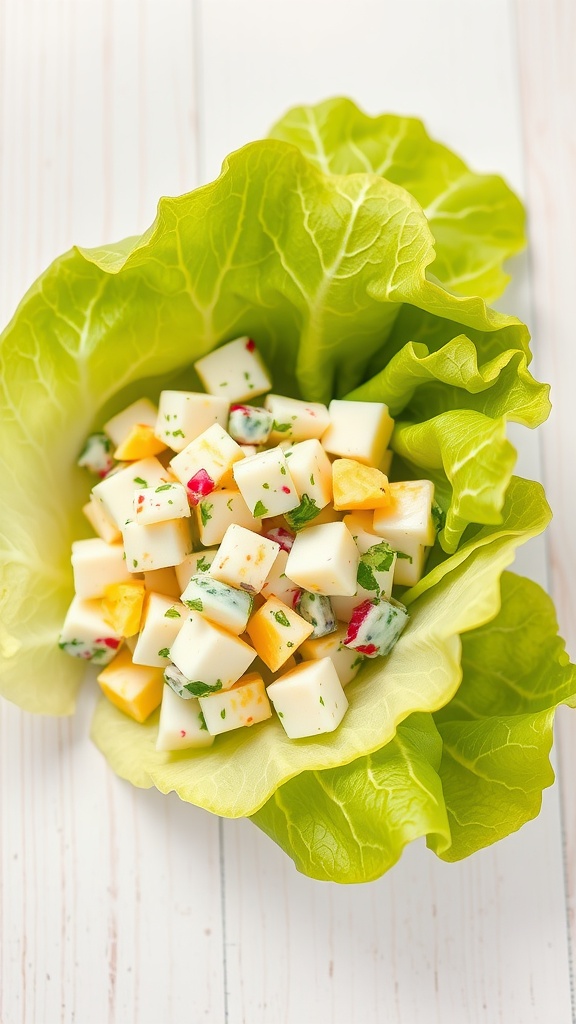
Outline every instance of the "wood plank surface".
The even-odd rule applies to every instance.
[[[281,851],[247,821],[223,822],[153,791],[135,791],[112,775],[87,737],[93,693],[87,687],[74,720],[36,719],[3,702],[0,712],[0,1024],[182,1024],[382,1024],[568,1024],[572,1020],[565,873],[569,875],[573,925],[576,847],[574,719],[562,721],[561,769],[564,817],[558,787],[545,792],[542,815],[508,840],[458,865],[442,864],[419,843],[410,848],[389,876],[367,886],[339,887],[302,878]],[[543,472],[556,517],[550,536],[551,583],[572,655],[576,656],[573,509],[576,496],[570,466],[572,383],[576,371],[570,329],[571,266],[576,210],[574,199],[574,6],[568,1],[360,0],[327,4],[322,0],[66,0],[0,0],[0,322],[6,322],[27,286],[55,256],[75,242],[88,245],[142,231],[153,218],[158,196],[183,192],[215,175],[226,152],[259,135],[290,105],[338,93],[351,95],[372,114],[386,109],[421,115],[432,133],[459,151],[478,169],[502,171],[530,204],[531,259],[518,262],[519,282],[500,303],[533,324],[538,372],[554,384],[556,409],[544,436]],[[542,472],[538,443],[519,431],[520,470],[536,477]],[[519,568],[544,582],[547,569],[545,547],[541,541],[523,555]]]

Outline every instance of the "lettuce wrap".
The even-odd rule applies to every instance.
[[[73,591],[69,544],[89,531],[80,511],[92,484],[75,463],[86,435],[140,394],[155,398],[164,386],[200,390],[192,363],[217,345],[245,333],[255,339],[279,391],[312,401],[341,397],[387,403],[396,421],[392,442],[395,479],[426,476],[434,481],[443,522],[423,580],[401,597],[411,610],[411,623],[389,658],[367,663],[347,690],[351,708],[335,734],[289,742],[277,720],[226,734],[211,749],[168,755],[155,752],[157,714],[140,726],[102,698],[93,717],[92,737],[116,772],[139,787],[155,786],[223,816],[249,816],[292,856],[299,870],[318,878],[354,883],[375,878],[397,860],[406,842],[423,834],[438,855],[453,860],[509,833],[538,812],[542,788],[552,780],[548,759],[554,708],[575,698],[574,670],[564,655],[549,600],[534,583],[505,574],[517,546],[546,528],[550,513],[540,484],[514,477],[515,451],[505,435],[508,419],[534,428],[548,416],[548,389],[530,373],[529,332],[524,324],[487,306],[507,284],[502,263],[524,245],[523,207],[500,177],[472,173],[458,157],[428,137],[420,121],[388,115],[370,119],[346,99],[290,111],[265,140],[252,143],[226,158],[219,179],[182,197],[160,199],[156,221],[142,236],[92,250],[75,248],[55,261],[26,294],[1,339],[2,440],[0,455],[6,495],[0,552],[0,692],[26,710],[54,715],[72,714],[84,667],[58,650],[58,633]]]

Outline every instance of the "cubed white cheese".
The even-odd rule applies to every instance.
[[[99,537],[109,545],[121,540],[121,532],[114,522],[106,512],[103,505],[92,498],[82,509],[85,516]]]
[[[359,552],[349,531],[343,523],[339,522],[310,527],[298,533],[286,564],[286,576],[304,589],[320,594],[351,596],[356,593]]]
[[[119,633],[113,630],[103,618],[101,600],[84,600],[76,595],[69,606],[59,638],[59,647],[69,655],[91,661],[99,665],[106,665],[113,659],[122,641]]]
[[[155,435],[176,452],[180,452],[189,444],[215,423],[226,428],[229,410],[229,403],[226,399],[200,393],[171,390],[165,390],[160,393],[158,413],[155,429]]]
[[[148,525],[180,518],[186,518],[190,516],[190,510],[186,490],[181,483],[164,483],[154,487],[137,489],[134,494],[133,501],[134,520],[141,525]]]
[[[163,692],[156,746],[156,751],[168,751],[207,747],[213,744],[214,738],[208,731],[200,705],[197,699],[184,700],[178,696],[169,685],[165,684],[163,688]]]
[[[228,690],[199,698],[208,731],[214,736],[242,727],[251,726],[271,717],[272,713],[263,679],[258,673],[253,672],[242,677]]]
[[[287,577],[285,572],[288,556],[288,552],[284,550],[280,550],[272,567],[261,589],[261,596],[267,599],[274,596],[291,607],[293,607],[293,601],[300,588],[291,580]]]
[[[122,531],[127,567],[133,572],[143,572],[178,565],[191,551],[192,545],[188,523],[183,518],[146,526],[133,522],[127,522]]]
[[[200,502],[195,510],[195,515],[201,543],[207,546],[220,544],[229,526],[234,523],[259,534],[262,530],[262,520],[253,517],[241,494],[238,490],[223,488],[214,491]]]
[[[136,401],[107,421],[104,425],[103,430],[112,440],[117,448],[130,433],[133,427],[137,425],[144,425],[154,428],[157,418],[158,410],[149,399],[143,398]]]
[[[344,646],[344,641],[347,631],[347,625],[339,624],[335,632],[316,639],[310,638],[304,641],[299,650],[299,654],[305,661],[322,659],[326,657],[330,658],[335,668],[342,687],[346,686],[357,674],[364,660],[364,656],[356,651]],[[341,600],[350,600],[343,597]]]
[[[298,530],[309,524],[314,525],[319,512],[332,501],[332,465],[319,440],[312,439],[300,442],[285,450],[285,457],[300,500],[300,505],[286,515],[287,521]]]
[[[179,595],[183,592],[193,574],[208,571],[218,549],[214,548],[193,552],[184,559],[179,565],[175,566],[175,571],[179,588]]]
[[[159,460],[153,456],[130,464],[109,475],[92,489],[93,499],[102,504],[109,516],[121,530],[126,522],[134,517],[133,504],[133,496],[136,489],[142,487],[155,487],[173,480],[172,474],[166,470]]]
[[[77,541],[72,544],[72,564],[74,579],[74,588],[77,596],[83,599],[103,598],[106,586],[112,583],[129,582],[132,578],[128,570],[123,548],[121,544],[108,544],[100,538],[91,538],[84,540]]]
[[[246,461],[241,448],[217,422],[196,438],[170,461],[170,469],[180,482],[186,487],[190,504],[196,504],[206,494],[217,487],[238,460]]]
[[[256,518],[271,517],[286,513],[299,505],[300,499],[290,473],[285,456],[280,447],[274,447],[235,464],[233,468],[234,479],[249,509]]]
[[[252,610],[253,600],[250,594],[215,579],[208,573],[199,573],[192,576],[182,595],[182,601],[189,609],[199,612],[205,617],[238,636],[245,631],[249,616]]]
[[[249,400],[270,390],[271,384],[267,371],[252,339],[245,337],[241,337],[218,348],[194,363],[195,369],[208,393],[225,398],[230,402],[241,402]]]
[[[184,605],[163,595],[155,593],[150,593],[145,605],[142,626],[133,653],[133,662],[138,664],[161,667],[168,665],[170,649],[180,629],[183,625],[188,615],[188,610]]]
[[[279,442],[284,440],[299,441],[314,438],[318,439],[324,434],[330,423],[330,417],[327,407],[320,403],[309,403],[277,394],[269,394],[265,400],[265,408],[272,414],[273,420],[270,437],[271,442]]]
[[[227,529],[216,556],[210,568],[210,574],[213,578],[236,588],[240,588],[252,594],[259,593],[272,567],[280,549],[280,545],[236,524],[232,524]]]
[[[355,402],[343,400],[332,400],[329,406],[330,424],[322,438],[322,445],[328,453],[356,460],[367,465],[378,467],[384,458],[384,453],[392,434],[394,423],[384,403],[364,402]]]
[[[428,480],[398,482],[390,484],[391,502],[389,507],[376,510],[373,519],[373,531],[387,541],[399,554],[395,569],[395,582],[401,585],[410,586],[418,582],[423,573],[426,553],[423,547],[433,545],[435,538],[435,529],[432,514],[432,504],[434,496],[434,484]]]
[[[332,660],[327,657],[317,660],[303,662],[268,687],[268,695],[288,737],[294,739],[312,736],[333,731],[340,723],[348,707],[348,702]]]
[[[195,612],[191,612],[183,625],[171,648],[171,660],[189,681],[188,688],[193,696],[201,696],[224,689],[229,689],[246,671],[256,656],[256,651],[239,637],[232,635]]]

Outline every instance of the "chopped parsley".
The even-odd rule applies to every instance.
[[[180,612],[175,608],[170,608],[164,613],[164,617],[173,618],[180,618],[181,616]]]
[[[234,499],[232,498],[230,498],[227,502],[227,507],[230,512],[233,512],[233,507],[232,507]]]
[[[172,489],[173,484],[169,483],[166,483],[159,486],[155,489],[155,493],[157,493],[168,490]]]
[[[253,515],[255,518],[262,517],[268,515],[268,509],[264,505],[262,501],[258,500],[254,508]]]
[[[385,540],[372,546],[361,557],[358,565],[357,576],[357,583],[366,590],[380,592],[380,587],[373,572],[384,572],[389,571],[394,561],[395,552]]]
[[[146,480],[145,480],[141,477],[136,477],[134,478],[133,478],[135,483],[143,487],[147,487],[148,485]]]
[[[434,527],[437,534],[444,529],[446,518],[446,514],[439,504],[435,501],[433,501],[431,511]]]
[[[200,725],[200,729],[203,730],[208,731],[204,715],[202,711],[200,711],[198,715],[198,717]]]
[[[205,501],[199,503],[202,526],[206,526],[209,521],[212,517],[213,504]]]
[[[320,704],[323,706],[325,706],[325,704],[324,700],[322,696],[320,696],[319,699]]]
[[[170,656],[170,649],[168,648],[163,648],[158,651],[158,656],[164,658],[169,658]]]
[[[281,625],[285,627],[290,627],[290,624],[289,620],[284,612],[280,610],[276,611],[277,612],[272,612],[273,616],[277,622]]]
[[[279,423],[275,420],[273,420],[272,427],[272,432],[285,433],[291,431],[292,427],[291,423]]]
[[[184,602],[189,609],[201,612],[203,611],[203,604],[201,598],[195,598],[197,599],[187,600]]]
[[[222,682],[219,678],[213,686],[202,681],[190,681],[184,684],[183,688],[193,695],[199,697],[208,695],[220,691],[222,688]]]
[[[209,570],[211,564],[203,554],[197,561],[196,568],[197,572],[205,572]]]
[[[224,708],[222,708],[220,712],[220,715],[221,719],[225,719],[226,715],[226,709]]]
[[[304,493],[298,506],[289,512],[285,513],[285,518],[288,524],[293,530],[297,532],[319,515],[321,510],[316,503],[315,500]]]
[[[172,437],[178,437],[178,436],[183,438],[185,437],[184,432],[180,429],[178,429],[172,432]]]

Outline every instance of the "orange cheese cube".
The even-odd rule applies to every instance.
[[[140,423],[133,425],[129,433],[116,449],[113,458],[123,461],[130,461],[143,459],[160,453],[166,450],[167,446],[155,436],[153,427]]]
[[[104,620],[117,632],[124,637],[132,636],[139,631],[145,593],[145,585],[143,581],[136,580],[130,583],[115,583],[107,585],[104,589],[104,597],[102,601],[102,612]]]
[[[390,492],[388,478],[378,469],[364,465],[354,460],[342,458],[334,461],[332,465],[334,502],[334,509],[339,510],[367,510],[387,507],[390,503]]]
[[[313,631],[313,625],[305,620],[292,609],[275,597],[271,597],[254,613],[248,623],[247,632],[258,655],[272,672],[276,672],[295,652],[300,645]]]
[[[144,722],[161,703],[164,683],[163,669],[133,664],[130,651],[124,647],[113,661],[100,673],[97,679],[102,691],[111,702],[127,715],[140,723]]]

